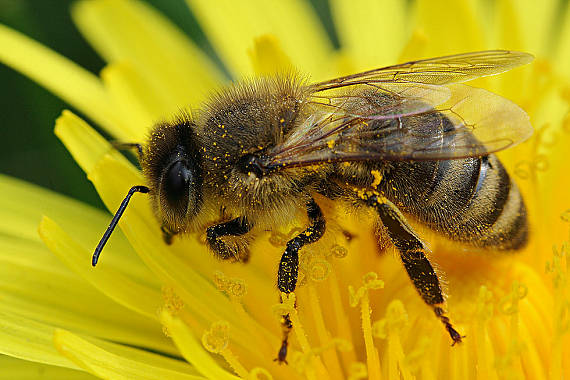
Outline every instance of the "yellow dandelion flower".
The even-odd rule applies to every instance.
[[[240,378],[265,379],[497,379],[508,378],[553,379],[570,378],[569,304],[570,213],[568,164],[565,158],[570,141],[570,11],[564,2],[403,0],[371,1],[330,0],[330,9],[341,47],[335,50],[311,5],[303,1],[186,1],[234,79],[272,73],[292,66],[318,80],[411,59],[492,48],[528,51],[537,57],[533,65],[475,83],[513,100],[527,111],[537,132],[530,141],[499,155],[516,180],[527,203],[531,233],[529,245],[517,254],[461,252],[438,236],[426,235],[431,244],[431,258],[446,282],[449,316],[466,339],[453,347],[441,324],[417,294],[396,255],[380,254],[370,223],[361,223],[324,199],[322,207],[331,220],[326,240],[302,249],[298,289],[279,303],[275,283],[278,261],[286,242],[305,222],[260,236],[252,244],[248,265],[226,263],[214,259],[198,236],[178,239],[166,246],[148,200],[135,195],[105,250],[105,257],[95,270],[89,265],[92,252],[110,216],[76,201],[7,176],[0,176],[0,364],[4,378],[44,377],[51,378],[233,379]],[[196,107],[224,81],[224,75],[188,38],[150,6],[135,0],[80,0],[72,7],[72,17],[82,33],[108,64],[98,77],[16,31],[0,25],[0,60],[45,86],[119,141],[143,141],[153,123],[189,105]],[[110,210],[114,212],[131,186],[144,183],[141,173],[86,122],[68,110],[56,120],[55,132],[87,175]],[[290,338],[288,366],[273,361],[281,341],[280,316],[288,312],[294,328]],[[350,242],[342,233],[343,228],[351,234]]]

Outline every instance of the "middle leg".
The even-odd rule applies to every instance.
[[[319,240],[324,234],[326,227],[324,216],[318,204],[311,198],[307,205],[307,214],[309,218],[309,226],[302,232],[286,243],[286,249],[281,258],[279,266],[277,284],[280,291],[284,293],[290,293],[295,290],[298,276],[299,257],[298,255],[299,251],[304,245],[313,243]],[[275,360],[281,363],[286,363],[286,359],[288,343],[288,336],[293,326],[289,314],[284,314],[281,319],[281,322],[283,334],[281,347],[278,352],[278,356]]]
[[[286,243],[286,249],[281,258],[278,273],[278,287],[281,292],[290,293],[295,290],[298,276],[298,269],[299,261],[298,252],[304,245],[316,242],[321,238],[325,231],[326,225],[324,217],[320,208],[313,198],[307,204],[307,212],[309,219],[309,225],[304,231]]]

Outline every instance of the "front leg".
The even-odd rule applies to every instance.
[[[240,236],[245,234],[251,230],[252,224],[247,221],[245,217],[239,217],[224,223],[211,226],[207,229],[206,239],[209,246],[214,252],[217,257],[224,260],[234,258],[240,261],[244,261],[244,257],[243,259],[220,238],[224,236]]]
[[[444,300],[443,293],[439,279],[426,255],[427,249],[414,232],[401,213],[393,203],[383,197],[376,195],[372,195],[366,201],[369,206],[375,208],[390,238],[400,253],[400,256],[408,275],[416,289],[426,304],[432,307],[436,315],[444,325],[453,340],[453,344],[462,342],[462,337],[453,327],[443,308]]]
[[[141,162],[143,158],[143,147],[141,144],[137,143],[126,143],[122,142],[112,141],[111,143],[114,148],[118,150],[130,150],[135,149],[137,153],[137,157],[139,162]]]
[[[178,231],[174,231],[165,225],[162,225],[161,228],[162,236],[163,240],[167,245],[171,245],[173,241],[173,237],[179,233]]]
[[[290,293],[295,290],[298,276],[299,257],[298,252],[304,245],[313,243],[319,240],[324,234],[326,225],[324,217],[320,208],[316,202],[311,198],[307,205],[307,212],[309,219],[309,225],[304,231],[286,243],[286,249],[281,258],[279,266],[277,284],[280,291],[286,293]],[[289,314],[284,314],[281,319],[283,335],[282,342],[276,361],[280,363],[287,363],[286,359],[288,343],[288,336],[293,326],[292,325]]]

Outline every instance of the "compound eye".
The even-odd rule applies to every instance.
[[[172,208],[185,212],[189,202],[189,189],[193,179],[192,171],[181,161],[176,161],[169,167],[163,180],[163,196]]]

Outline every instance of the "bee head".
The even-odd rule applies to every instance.
[[[195,125],[186,114],[170,123],[160,123],[155,126],[144,150],[141,165],[151,190],[152,206],[163,225],[174,231],[184,231],[190,221],[199,211],[202,204],[202,171],[201,160],[194,130]]]
[[[163,226],[169,230],[178,232],[185,230],[188,224],[199,211],[202,203],[202,173],[200,156],[196,143],[194,129],[195,125],[187,114],[182,114],[172,123],[160,123],[156,125],[151,133],[148,143],[143,149],[137,144],[126,144],[126,146],[135,146],[139,148],[140,162],[149,186],[139,185],[133,186],[124,199],[96,248],[92,258],[92,265],[95,266],[103,249],[128,205],[131,198],[135,193],[149,193],[152,199],[152,205]]]

